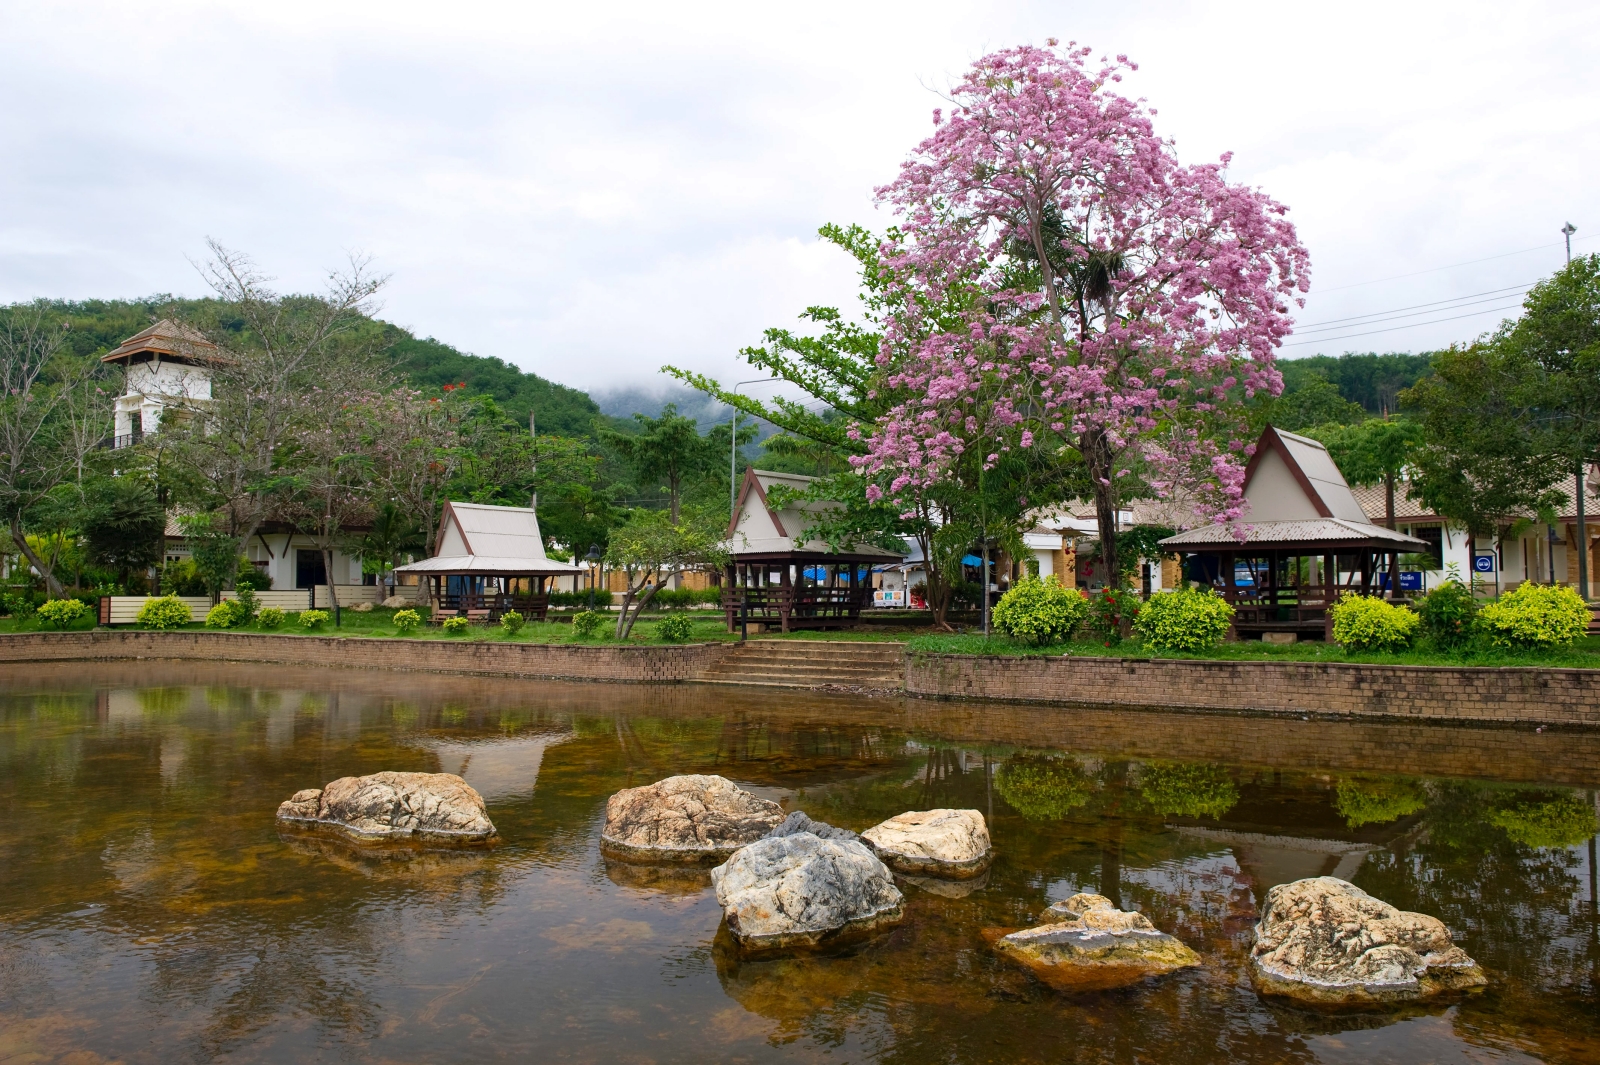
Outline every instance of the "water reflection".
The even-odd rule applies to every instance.
[[[316,1059],[656,1061],[813,1058],[894,1061],[1579,1061],[1599,1059],[1600,921],[1595,913],[1594,820],[1600,737],[922,703],[797,694],[541,684],[419,676],[147,663],[29,667],[0,677],[0,1059]],[[973,807],[989,816],[998,857],[985,879],[959,886],[907,881],[907,920],[890,934],[824,958],[743,960],[730,951],[704,870],[611,865],[595,848],[606,796],[675,772],[718,772],[815,818],[859,830],[909,808]],[[1461,1003],[1361,1018],[1322,1016],[1261,1002],[1242,977],[1258,901],[1272,884],[1321,872],[1344,877],[1400,907],[1438,914],[1492,976],[1489,992]],[[271,811],[296,789],[378,769],[462,772],[486,797],[502,843],[485,852],[374,854],[324,837],[278,836]],[[1080,891],[1104,894],[1200,950],[1203,970],[1126,991],[1060,996],[993,956],[987,937],[1034,922],[1048,905]]]

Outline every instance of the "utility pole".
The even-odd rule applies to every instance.
[[[1579,593],[1587,602],[1591,593],[1588,564],[1590,547],[1586,523],[1586,491],[1587,455],[1581,454],[1576,463],[1576,543],[1572,546],[1577,552],[1577,576]],[[1561,231],[1566,241],[1566,263],[1570,268],[1572,235],[1578,230],[1569,222],[1565,223]]]

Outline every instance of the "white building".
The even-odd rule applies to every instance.
[[[114,447],[130,446],[159,428],[165,408],[176,403],[205,403],[212,399],[212,369],[219,360],[216,346],[189,328],[165,318],[127,340],[102,358],[102,362],[122,364],[126,369],[123,392],[115,401]]]

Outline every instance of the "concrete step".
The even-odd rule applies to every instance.
[[[752,671],[802,673],[835,672],[845,674],[901,673],[900,663],[858,663],[854,662],[804,663],[763,659],[736,659],[722,661],[712,668],[711,672],[735,672]]]

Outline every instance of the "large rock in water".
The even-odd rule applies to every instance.
[[[892,870],[914,876],[968,879],[981,875],[992,861],[991,842],[983,815],[977,810],[936,809],[902,813],[866,830],[860,836]]]
[[[851,839],[824,838],[807,830],[770,836],[742,848],[724,864],[712,870],[713,885],[730,929],[742,948],[757,950],[819,946],[861,937],[899,921],[903,915],[903,898],[886,866],[861,842]]]
[[[1050,986],[1063,990],[1086,990],[1119,986],[1201,964],[1195,952],[1174,937],[1158,931],[1142,913],[1118,910],[1106,897],[1091,894],[1079,894],[1047,910],[1048,923],[1007,935],[995,942],[998,953],[1020,963]]]
[[[302,790],[280,805],[276,816],[280,823],[299,827],[335,829],[360,842],[417,841],[463,843],[482,842],[497,834],[480,795],[458,775],[398,772],[382,772],[365,776],[340,778],[319,789]]]
[[[1274,886],[1267,894],[1252,952],[1252,974],[1259,991],[1317,1004],[1354,1005],[1412,1001],[1444,992],[1482,987],[1487,981],[1479,966],[1452,939],[1442,922],[1428,915],[1402,911],[1335,877],[1322,876]]]
[[[620,791],[609,797],[600,845],[609,856],[632,861],[659,862],[720,860],[766,834],[785,818],[779,804],[759,798],[717,775],[687,775],[667,778],[650,785]]]

